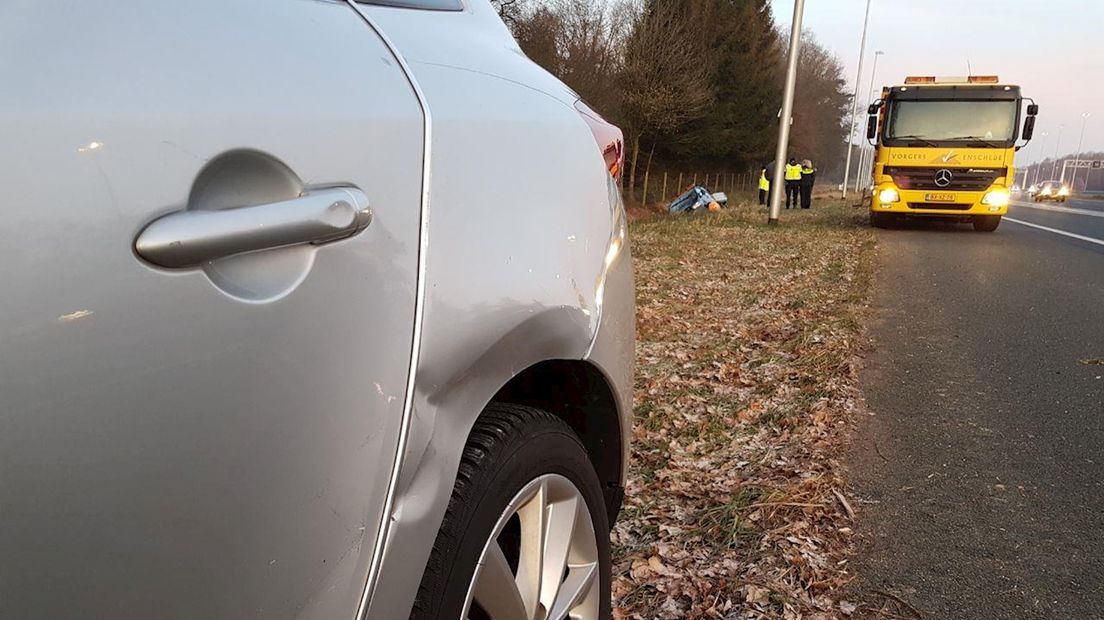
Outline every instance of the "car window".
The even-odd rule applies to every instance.
[[[357,3],[378,5],[404,8],[434,10],[459,11],[463,9],[463,5],[461,0],[357,0]]]

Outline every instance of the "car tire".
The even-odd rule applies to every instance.
[[[494,403],[488,406],[470,433],[450,501],[419,588],[411,618],[419,620],[462,619],[522,620],[541,604],[554,608],[568,606],[574,617],[598,620],[611,616],[609,527],[601,484],[581,440],[565,422],[545,411],[529,407]],[[527,581],[535,587],[517,587],[505,596],[501,584],[513,584],[523,563],[531,567],[535,557],[540,558],[538,571],[544,578]],[[486,610],[480,602],[480,591],[499,605],[497,615]],[[563,531],[572,530],[568,536],[532,536],[533,531]],[[507,613],[518,606],[501,602],[500,598],[523,603],[524,614]],[[538,555],[526,541],[548,539]],[[570,607],[571,592],[581,590],[579,607]],[[563,515],[570,513],[572,526],[564,526]],[[565,557],[566,567],[550,559]],[[588,587],[575,587],[586,578]],[[531,515],[546,514],[539,522]],[[542,582],[553,588],[534,586]],[[535,489],[532,499],[523,499]]]
[[[973,217],[972,223],[974,230],[980,232],[992,232],[997,230],[1001,220],[1001,216],[997,215],[982,215]]]

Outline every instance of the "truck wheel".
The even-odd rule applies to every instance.
[[[994,232],[998,227],[1001,220],[1001,216],[980,215],[982,216],[974,216],[972,223],[975,231],[982,232]]]
[[[452,496],[419,588],[411,618],[416,620],[569,618],[583,620],[600,620],[611,617],[611,567],[608,523],[601,484],[583,445],[568,424],[544,411],[529,407],[492,403],[483,413],[468,437]]]

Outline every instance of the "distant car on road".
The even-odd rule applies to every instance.
[[[556,79],[525,57],[488,0],[313,0],[72,3],[14,0],[0,9],[0,170],[3,260],[0,275],[0,618],[330,619],[541,618],[597,620],[610,617],[610,526],[621,505],[631,427],[634,289],[618,176],[623,162],[623,135]]]
[[[1058,180],[1047,180],[1035,187],[1035,191],[1031,194],[1034,202],[1052,201],[1056,202],[1065,203],[1070,194],[1070,187]]]

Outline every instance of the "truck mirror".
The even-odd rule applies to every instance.
[[[872,104],[868,106],[868,114],[871,115],[876,115],[878,112],[878,107],[880,107],[876,104]]]
[[[1040,107],[1036,104],[1029,104],[1027,108],[1027,112],[1028,116],[1032,116],[1032,117],[1037,115]]]
[[[1035,126],[1036,116],[1029,116],[1025,119],[1022,136],[1022,139],[1026,141],[1031,140]]]
[[[878,116],[872,115],[868,117],[867,130],[867,139],[872,140],[876,137],[877,131]]]

